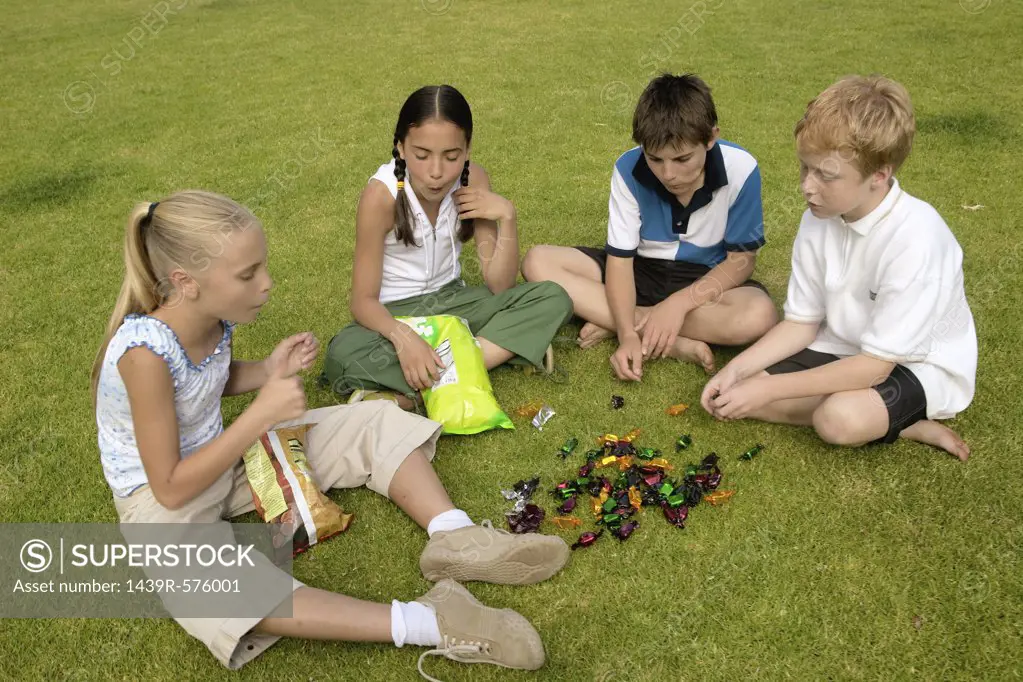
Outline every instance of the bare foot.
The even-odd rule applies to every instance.
[[[577,342],[580,347],[584,349],[592,347],[604,340],[615,336],[615,332],[604,328],[588,321],[581,329]]]
[[[702,367],[707,374],[712,374],[715,370],[714,356],[710,348],[706,343],[679,336],[676,340],[674,344],[668,351],[667,356],[696,364]]]
[[[965,462],[970,454],[969,446],[953,431],[939,422],[928,420],[922,420],[901,431],[900,436],[942,449],[955,456],[960,460]]]

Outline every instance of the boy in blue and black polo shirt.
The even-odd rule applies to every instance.
[[[749,278],[755,267],[756,251],[765,244],[760,175],[756,160],[742,148],[719,139],[716,110],[707,85],[695,75],[664,75],[652,80],[641,96],[633,118],[633,140],[640,145],[619,156],[612,173],[607,241],[604,248],[539,246],[529,250],[521,266],[527,281],[553,280],[571,295],[575,313],[586,320],[578,341],[584,349],[616,334],[620,345],[610,360],[620,379],[640,380],[644,359],[675,357],[698,363],[709,373],[714,370],[714,358],[708,344],[739,345],[755,341],[777,322],[776,311],[763,285]]]

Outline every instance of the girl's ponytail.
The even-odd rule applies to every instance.
[[[474,219],[470,218],[461,220],[458,236],[459,240],[464,243],[469,241],[473,237],[474,231]],[[470,162],[467,158],[461,176],[461,183],[463,187],[468,187],[469,183],[470,166]]]
[[[154,274],[146,245],[146,228],[153,222],[149,203],[136,204],[129,217],[124,240],[124,258],[126,269],[125,275],[115,307],[107,326],[105,336],[94,361],[91,376],[91,387],[94,406],[96,401],[96,394],[100,373],[107,348],[113,336],[128,314],[146,314],[153,311],[159,304],[157,289],[157,280]]]
[[[395,164],[394,173],[399,184],[396,198],[394,214],[394,226],[396,238],[409,247],[417,246],[414,235],[414,220],[410,203],[403,188],[406,178],[406,161],[401,158],[397,146],[399,139],[395,137],[392,153]]]

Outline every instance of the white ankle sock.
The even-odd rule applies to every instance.
[[[475,525],[467,514],[463,511],[459,509],[452,509],[439,514],[430,521],[427,529],[428,535],[432,537],[437,532],[444,532],[456,530],[465,527]]]
[[[435,611],[430,607],[418,602],[400,602],[394,599],[391,610],[391,627],[392,639],[397,647],[401,648],[405,644],[424,646],[438,646],[442,643]]]

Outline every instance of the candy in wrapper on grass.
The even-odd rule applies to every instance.
[[[735,491],[733,490],[716,490],[714,491],[703,495],[703,499],[714,506],[717,506],[726,502],[734,495]]]
[[[514,410],[516,415],[522,417],[527,417],[531,419],[537,414],[543,405],[542,401],[536,400],[538,401],[532,401],[519,407]]]
[[[625,406],[625,401],[623,397],[618,395],[611,395],[611,407],[614,409],[620,409]]]
[[[666,413],[670,416],[678,416],[684,413],[688,409],[688,405],[683,403],[679,403],[671,406],[666,409]]]
[[[692,444],[692,437],[688,434],[684,434],[679,436],[675,443],[675,448],[676,452],[688,449]]]
[[[612,530],[612,534],[621,541],[624,541],[629,538],[638,526],[640,524],[636,521],[629,521],[617,528]]]
[[[563,502],[558,511],[562,514],[568,514],[572,512],[575,508],[577,504],[577,497],[571,497]]]
[[[636,449],[636,457],[637,457],[643,460],[651,460],[657,457],[661,454],[659,450],[652,448],[647,447],[644,447]]]
[[[544,518],[545,514],[544,510],[534,504],[527,504],[521,512],[511,512],[506,514],[510,530],[514,533],[519,534],[532,532],[536,532]]]
[[[521,480],[514,484],[510,490],[501,490],[501,494],[506,500],[515,502],[511,513],[520,513],[531,499],[533,494],[538,487],[540,482],[539,476],[528,480]]]
[[[539,430],[542,431],[544,425],[556,414],[552,408],[547,405],[543,405],[532,419],[532,425]]]
[[[630,443],[641,435],[642,429],[636,428],[630,431],[620,440]]]
[[[565,530],[571,530],[579,527],[582,523],[580,519],[568,516],[559,516],[551,518],[551,520],[554,525],[560,529]]]
[[[589,547],[603,534],[603,530],[596,533],[590,531],[582,533],[577,541],[571,545],[571,549],[575,550],[576,549]]]
[[[764,449],[763,445],[758,443],[754,446],[750,448],[740,455],[738,459],[745,461],[750,461],[756,456]]]
[[[676,508],[671,508],[666,505],[663,509],[664,516],[670,524],[681,529],[685,527],[684,523],[688,515],[688,508],[684,506]]]
[[[562,459],[566,459],[574,451],[578,444],[578,439],[573,437],[567,441],[560,449],[558,454]]]

